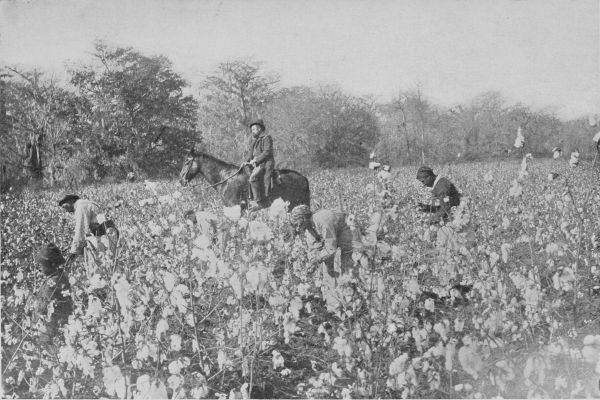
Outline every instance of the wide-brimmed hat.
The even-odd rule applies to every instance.
[[[421,166],[418,170],[417,172],[416,179],[419,179],[434,175],[433,170],[429,167],[425,166]]]
[[[262,130],[265,130],[266,128],[263,120],[261,119],[256,119],[250,123],[248,127],[251,128],[252,128],[253,125],[257,125],[261,126]]]
[[[65,195],[59,202],[58,205],[61,206],[66,203],[74,202],[78,200],[79,198],[80,197],[74,194],[67,194],[69,195]]]
[[[303,220],[306,217],[310,217],[312,214],[311,210],[310,210],[309,206],[305,205],[298,205],[292,209],[290,215],[290,219],[294,222]]]
[[[36,262],[48,268],[52,267],[56,267],[65,263],[65,260],[59,248],[53,243],[49,243],[40,247],[37,253],[35,258]]]

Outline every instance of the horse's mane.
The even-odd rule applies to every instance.
[[[239,166],[229,162],[220,159],[203,151],[195,151],[194,155],[199,156],[201,156],[209,159],[214,162],[226,167],[230,168],[235,169],[239,168]]]

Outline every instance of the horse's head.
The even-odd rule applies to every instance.
[[[179,175],[179,181],[182,186],[187,186],[194,177],[198,172],[199,168],[198,160],[197,159],[197,155],[193,147],[192,147],[187,154],[181,171]]]

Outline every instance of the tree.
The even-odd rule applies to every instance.
[[[208,76],[202,83],[200,93],[201,103],[198,121],[203,139],[215,154],[228,158],[241,159],[246,148],[246,139],[247,125],[255,118],[263,116],[265,108],[277,93],[276,86],[279,80],[277,74],[261,72],[261,63],[245,60],[235,60],[219,64],[213,74]]]
[[[123,173],[140,170],[150,173],[159,173],[171,169],[179,163],[182,150],[192,141],[196,133],[196,120],[197,102],[192,96],[182,94],[187,82],[172,70],[172,63],[165,56],[146,56],[130,48],[110,48],[101,42],[97,42],[94,55],[97,63],[71,71],[71,81],[83,99],[82,120],[85,126],[80,139],[98,175]]]
[[[389,103],[378,105],[383,140],[378,146],[378,152],[386,158],[394,161],[395,164],[405,164],[424,163],[430,161],[438,156],[435,152],[435,142],[442,139],[439,133],[440,116],[436,108],[432,106],[422,93],[421,88],[399,93],[399,95]]]
[[[50,184],[54,184],[57,171],[60,167],[62,160],[66,158],[68,151],[67,137],[73,126],[73,122],[76,117],[75,105],[77,101],[74,94],[60,87],[56,81],[44,79],[43,74],[37,71],[22,71],[18,69],[9,67],[4,77],[11,78],[8,82],[2,82],[2,130],[0,134],[3,159],[14,167],[23,168],[29,176],[35,179],[40,179],[46,174]]]
[[[379,139],[379,132],[373,104],[367,100],[346,95],[338,87],[326,87],[316,90],[306,87],[295,87],[281,90],[265,111],[273,131],[276,148],[276,160],[280,165],[308,167],[313,164],[324,168],[363,165],[368,161],[368,155]]]

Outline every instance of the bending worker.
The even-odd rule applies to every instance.
[[[353,250],[352,243],[353,238],[352,232],[346,222],[344,213],[325,209],[320,210],[312,213],[309,207],[305,205],[300,205],[293,208],[291,212],[291,223],[296,234],[305,234],[306,242],[309,248],[309,261],[316,266],[322,262],[326,265],[328,274],[333,277],[340,276],[334,269],[334,259],[337,248],[341,248],[341,269],[343,273],[348,272],[353,266],[352,254]]]

